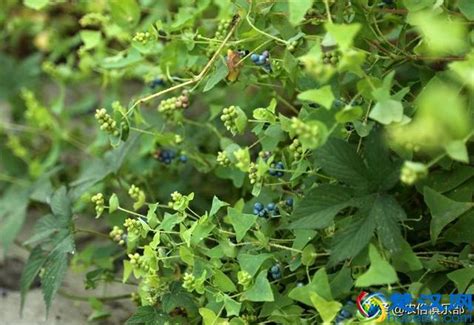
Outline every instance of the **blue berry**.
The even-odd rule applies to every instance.
[[[250,57],[252,61],[256,63],[258,61],[259,57],[259,55],[255,53],[252,53]]]
[[[283,161],[282,163],[281,161],[277,163],[276,166],[277,169],[284,169],[284,166]]]
[[[275,208],[275,203],[270,203],[267,205],[267,209],[271,211],[273,211]]]
[[[342,309],[339,314],[343,317],[346,318],[346,319],[351,317],[353,315],[350,312],[344,309]]]
[[[293,205],[293,198],[287,198],[285,202],[288,207],[292,207]]]
[[[165,164],[170,164],[171,163],[171,159],[169,158],[164,158],[163,161]]]
[[[270,270],[271,273],[280,273],[280,266],[277,264],[276,264],[272,266]]]
[[[253,214],[255,215],[259,215],[260,210],[258,210],[254,208],[253,210]]]
[[[263,65],[266,61],[266,58],[262,55],[261,54],[258,58],[257,64],[259,65]]]
[[[254,205],[254,209],[258,211],[260,211],[264,209],[264,207],[262,203],[258,202],[257,201]]]
[[[164,84],[164,83],[163,79],[159,78],[157,78],[153,80],[150,83],[150,88],[154,89],[155,88],[158,86],[160,86]]]
[[[276,207],[273,212],[273,215],[276,216],[280,214],[279,211],[278,207]]]
[[[267,213],[268,212],[264,209],[260,211],[259,210],[258,215],[260,217],[266,217]]]
[[[180,162],[185,163],[187,162],[188,158],[186,155],[180,155],[179,160]]]
[[[277,280],[281,278],[281,273],[279,272],[275,273],[271,273],[272,278],[275,280]]]
[[[264,50],[266,51],[262,52],[262,56],[265,58],[268,58],[270,54],[268,50]]]

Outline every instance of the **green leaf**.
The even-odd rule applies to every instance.
[[[111,0],[108,2],[110,6],[112,21],[124,29],[131,29],[137,25],[139,21],[140,17],[140,8],[136,0]]]
[[[382,285],[391,284],[397,282],[398,278],[396,272],[389,262],[385,261],[374,246],[370,244],[369,249],[369,257],[371,263],[369,269],[356,280],[355,285],[357,287],[369,287],[375,285]]]
[[[469,157],[465,142],[461,140],[456,140],[448,143],[445,147],[447,153],[452,159],[466,163],[469,163]]]
[[[403,3],[406,8],[410,11],[416,11],[427,8],[431,7],[435,4],[436,0],[403,0]]]
[[[116,194],[114,192],[109,199],[109,213],[112,213],[118,209],[119,205],[119,200]]]
[[[461,12],[468,20],[473,21],[474,19],[474,2],[470,0],[460,0],[458,4],[458,7]]]
[[[226,295],[224,298],[224,304],[227,314],[227,316],[239,316],[242,304],[237,302]]]
[[[41,286],[46,307],[47,312],[49,311],[50,307],[55,295],[61,284],[66,274],[68,264],[67,253],[59,249],[52,252],[48,257],[44,265],[44,272],[41,278]]]
[[[306,266],[310,266],[313,265],[316,259],[317,255],[314,245],[310,244],[303,249],[301,259],[301,263]]]
[[[49,0],[24,0],[23,2],[25,6],[29,7],[36,10],[39,10],[43,8],[49,4]]]
[[[125,324],[144,324],[146,325],[163,324],[167,323],[170,320],[168,315],[165,314],[159,310],[152,306],[140,306],[132,316],[127,320]]]
[[[305,195],[301,201],[296,207],[291,217],[294,221],[287,227],[291,229],[321,229],[329,226],[338,212],[351,205],[352,201],[352,191],[344,187],[338,185],[328,184],[321,184],[321,185],[313,189]]]
[[[351,122],[358,119],[362,116],[363,112],[363,111],[362,107],[358,106],[356,106],[346,105],[344,108],[335,114],[336,120],[339,123],[344,123]]]
[[[213,311],[207,308],[199,308],[199,312],[203,319],[203,324],[206,325],[216,325],[221,324],[222,319],[217,316]]]
[[[265,270],[260,272],[255,281],[254,285],[250,288],[243,294],[242,299],[256,302],[269,301],[274,301],[274,298],[272,290],[267,278],[267,271]]]
[[[263,254],[254,255],[250,254],[242,253],[238,255],[239,266],[240,264],[241,269],[247,272],[252,276],[254,276],[258,271],[262,264],[268,259],[272,257],[272,254],[265,253]]]
[[[469,202],[460,202],[454,201],[441,194],[440,194],[428,187],[424,187],[424,196],[425,202],[429,208],[432,216],[430,227],[430,233],[432,242],[435,243],[439,235],[446,225],[455,220],[465,212],[473,207],[473,203]]]
[[[22,313],[27,293],[31,285],[43,266],[45,262],[47,257],[43,251],[40,246],[36,246],[31,252],[29,257],[22,271],[20,280],[21,302],[20,309],[20,313]]]
[[[331,89],[331,86],[327,85],[318,89],[314,89],[305,91],[301,93],[298,95],[298,99],[313,102],[321,105],[327,109],[329,110],[335,98]]]
[[[236,238],[239,243],[243,239],[247,232],[255,223],[257,219],[257,216],[250,214],[245,214],[240,212],[234,208],[228,208],[228,215],[230,222],[234,228],[236,233]]]
[[[203,90],[203,92],[207,92],[213,88],[222,80],[228,75],[229,71],[227,66],[224,62],[223,60],[218,60],[216,69],[211,73],[207,82]]]
[[[55,192],[52,196],[50,206],[53,213],[58,219],[60,221],[64,223],[69,220],[72,216],[71,202],[67,194],[66,187],[63,186]]]
[[[331,289],[329,283],[328,276],[324,267],[322,267],[316,272],[311,281],[311,282],[304,286],[300,287],[296,287],[291,290],[288,295],[291,299],[298,301],[312,307],[313,304],[310,298],[311,293],[316,293],[324,299],[329,301],[332,300],[332,296]]]
[[[0,241],[6,251],[16,237],[22,227],[26,217],[28,202],[28,192],[16,186],[10,186],[3,194],[0,200]]]
[[[474,277],[474,267],[468,267],[470,268],[465,268],[454,271],[447,274],[447,276],[450,280],[454,282],[459,293],[463,293],[471,282],[473,281]]]
[[[235,285],[232,281],[226,274],[221,271],[217,269],[214,269],[213,281],[213,285],[223,292],[233,292],[237,290]]]
[[[367,188],[369,176],[370,174],[362,160],[357,153],[355,147],[343,140],[334,138],[329,138],[325,145],[316,151],[316,164],[322,168],[328,175],[357,188]]]
[[[342,304],[336,301],[327,301],[320,296],[314,292],[310,292],[310,299],[316,309],[319,313],[324,323],[331,323],[337,315],[339,311],[342,307]]]
[[[374,120],[384,125],[388,125],[395,122],[401,122],[403,118],[403,107],[401,103],[392,99],[386,99],[386,100],[378,102],[372,109],[370,112],[369,117]]]
[[[80,36],[84,44],[84,49],[88,50],[94,48],[101,43],[102,36],[100,31],[86,30],[81,30],[80,32]]]
[[[288,18],[290,22],[293,25],[297,25],[303,20],[306,13],[312,6],[313,4],[313,0],[289,0],[288,3],[289,16]]]
[[[345,52],[344,51],[352,46],[355,37],[358,32],[361,28],[360,24],[356,23],[345,25],[339,25],[331,23],[326,23],[325,26],[326,30],[337,43],[341,51]]]
[[[397,271],[406,273],[421,270],[423,266],[419,258],[413,251],[409,243],[404,240],[401,241],[400,249],[397,253],[392,255],[392,263],[394,267]]]
[[[217,196],[214,196],[213,199],[211,208],[209,214],[210,217],[214,216],[222,207],[226,206],[230,205],[229,204],[225,202],[220,200]]]

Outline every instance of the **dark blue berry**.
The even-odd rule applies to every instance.
[[[171,158],[164,158],[163,161],[165,164],[170,164],[171,162]]]
[[[346,318],[346,319],[351,317],[353,315],[350,312],[344,309],[343,308],[340,312],[340,315],[345,318]]]
[[[187,162],[188,158],[186,155],[180,155],[179,160],[180,162],[185,163]]]
[[[264,50],[266,51],[262,52],[262,56],[265,58],[268,58],[270,54],[268,50]]]
[[[277,163],[276,166],[277,169],[284,169],[284,166],[283,161],[282,163],[281,161]]]
[[[264,209],[264,207],[262,203],[258,202],[257,201],[254,205],[254,209],[258,211],[260,211]]]
[[[267,211],[265,209],[260,211],[259,210],[258,215],[260,217],[266,217],[267,213]]]
[[[293,205],[293,198],[287,198],[285,202],[288,207],[292,207]]]
[[[253,211],[253,213],[254,215],[258,215],[260,211],[254,208]]]
[[[252,61],[256,63],[258,61],[259,57],[259,55],[255,53],[252,53],[250,57]]]
[[[159,78],[157,78],[153,80],[150,83],[150,88],[154,89],[155,88],[164,84],[164,83],[163,79]]]
[[[273,215],[276,216],[280,214],[279,211],[278,207],[276,207],[273,211]]]
[[[277,273],[271,273],[272,278],[275,280],[277,280],[281,278],[281,273],[279,272]]]
[[[271,211],[273,211],[275,208],[275,203],[270,203],[267,205],[267,209]]]
[[[262,55],[261,54],[258,58],[257,64],[259,65],[263,65],[266,61],[266,57],[265,57]]]

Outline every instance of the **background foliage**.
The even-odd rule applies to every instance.
[[[0,139],[0,237],[5,248],[13,243],[29,211],[41,215],[29,240],[21,244],[32,251],[20,281],[23,298],[36,277],[40,276],[45,303],[48,309],[69,266],[87,269],[86,284],[90,288],[118,277],[137,285],[130,297],[137,303],[137,312],[128,320],[128,324],[199,323],[203,324],[273,322],[284,324],[356,321],[352,300],[361,291],[427,293],[474,292],[473,244],[474,240],[473,113],[474,69],[473,35],[474,3],[469,0],[338,1],[302,0],[295,1],[207,0],[156,1],[140,0],[81,1],[3,0],[0,11]],[[95,233],[101,242],[75,248],[75,238],[80,232]],[[106,315],[99,301],[92,304],[98,318]],[[87,220],[88,229],[79,228],[77,220]]]

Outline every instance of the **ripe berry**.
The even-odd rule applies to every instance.
[[[257,201],[254,205],[254,210],[255,208],[258,212],[259,211],[263,210],[264,207],[262,203],[258,202]]]
[[[268,58],[270,54],[268,50],[264,50],[266,51],[262,52],[262,56],[266,58]]]
[[[274,203],[270,203],[267,205],[267,209],[270,211],[273,211],[275,208],[276,207]]]
[[[179,156],[179,161],[183,163],[186,163],[188,159],[189,158],[185,155],[183,154]]]
[[[293,198],[289,198],[287,199],[286,199],[285,203],[288,207],[292,207],[293,205]]]
[[[250,57],[253,62],[256,63],[258,61],[259,57],[259,55],[255,53],[252,53]]]

